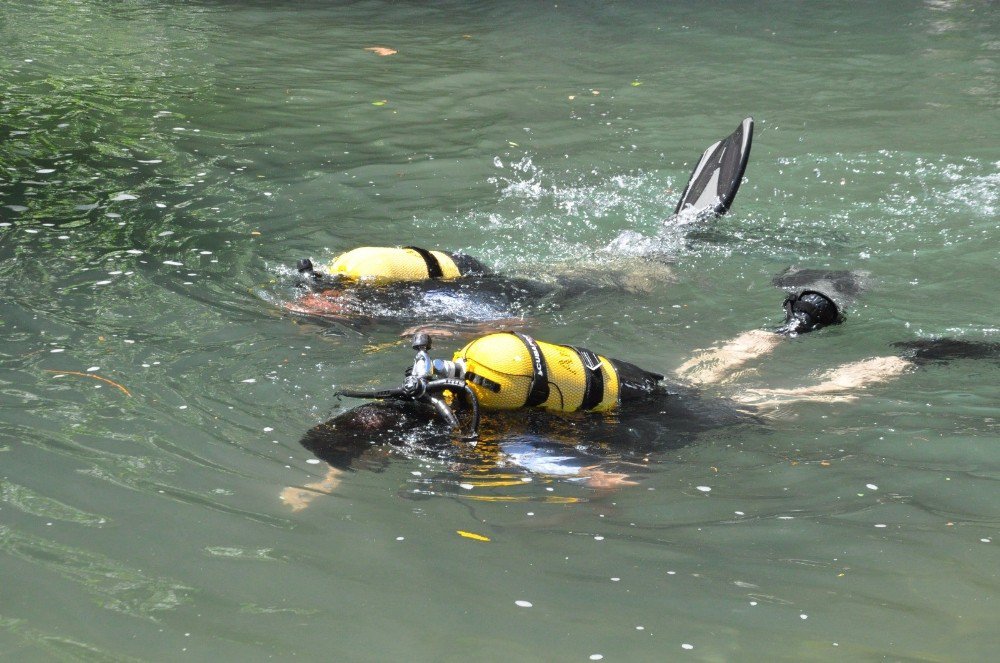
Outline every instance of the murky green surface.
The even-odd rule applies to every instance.
[[[530,330],[539,338],[576,343],[656,369],[670,370],[697,348],[778,321],[781,294],[769,280],[788,265],[869,271],[873,284],[842,325],[785,344],[740,384],[793,387],[844,361],[891,353],[890,342],[943,335],[997,341],[1000,16],[991,2],[805,3],[512,3],[128,2],[13,0],[0,5],[0,423],[0,657],[11,660],[614,660],[985,660],[995,655],[1000,620],[997,539],[1000,514],[997,363],[963,361],[913,372],[850,403],[792,406],[765,426],[718,430],[653,456],[638,485],[608,494],[545,476],[479,487],[430,457],[400,457],[381,472],[362,471],[296,514],[277,499],[283,487],[313,482],[326,472],[297,441],[334,410],[333,386],[392,383],[411,355],[396,326],[321,325],[284,315],[279,304],[293,295],[286,266],[305,254],[319,259],[360,244],[413,244],[465,249],[506,273],[542,274],[567,261],[603,262],[593,253],[627,228],[651,237],[671,210],[697,153],[752,114],[758,123],[747,179],[728,217],[675,239],[673,277],[646,295],[611,290],[537,313]],[[371,45],[399,50],[386,58],[364,50]]]

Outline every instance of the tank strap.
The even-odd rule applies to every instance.
[[[499,393],[501,389],[501,384],[470,371],[466,371],[465,378],[468,382],[481,386],[495,393]]]
[[[586,374],[583,400],[580,406],[580,410],[588,411],[600,405],[604,398],[604,379],[601,367],[601,359],[597,354],[587,349],[574,346],[565,346],[574,350],[581,359]]]
[[[429,278],[434,279],[443,277],[443,272],[441,266],[437,258],[429,251],[425,249],[413,246],[407,246],[403,249],[411,250],[417,253],[425,262]]]
[[[548,370],[546,361],[540,347],[534,339],[527,335],[519,332],[511,332],[524,343],[530,354],[532,365],[532,379],[525,404],[528,407],[540,405],[548,400],[550,392],[548,378]]]

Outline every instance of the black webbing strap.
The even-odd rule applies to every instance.
[[[601,368],[601,360],[595,353],[587,349],[574,346],[565,346],[574,350],[581,359],[585,372],[585,386],[583,398],[580,409],[586,411],[596,407],[604,400],[604,380]]]
[[[438,259],[431,252],[425,249],[413,246],[407,246],[402,248],[416,252],[425,262],[429,278],[433,279],[443,277],[443,272]]]
[[[525,345],[529,352],[532,364],[532,378],[525,406],[530,407],[540,405],[546,401],[549,397],[548,368],[540,347],[534,339],[519,332],[510,332],[520,339]]]
[[[485,388],[493,392],[498,393],[501,388],[500,384],[496,382],[470,371],[465,372],[465,379],[469,382]]]

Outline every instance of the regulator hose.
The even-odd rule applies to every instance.
[[[442,397],[443,392],[448,391],[463,395],[471,411],[471,420],[468,427],[468,432],[460,435],[460,439],[468,441],[478,440],[478,431],[480,420],[480,407],[476,393],[460,378],[431,379],[411,377],[406,379],[400,388],[370,391],[342,390],[335,392],[334,396],[343,397],[382,400],[389,399],[424,402],[433,406],[440,417],[454,430],[462,434],[462,424],[452,408]]]

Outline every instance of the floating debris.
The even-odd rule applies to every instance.
[[[104,382],[113,386],[123,392],[126,396],[131,397],[131,393],[125,387],[118,383],[103,377],[94,374],[75,371],[63,371],[52,369],[43,369],[47,372],[56,373],[55,377],[60,377],[64,375],[71,375],[90,378]]]
[[[464,538],[470,539],[483,542],[489,542],[490,538],[484,535],[478,534],[477,533],[460,530],[456,530],[456,533]]]

